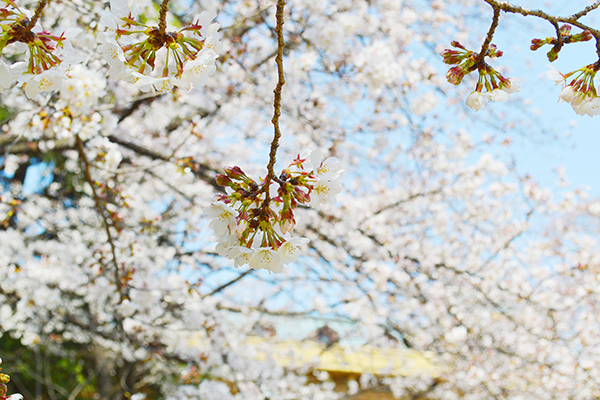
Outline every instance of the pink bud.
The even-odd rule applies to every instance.
[[[457,41],[452,41],[451,44],[454,47],[460,48],[464,50],[466,50],[466,48]]]
[[[300,203],[305,203],[310,202],[310,196],[306,193],[299,189],[301,188],[298,187],[294,187],[293,197]]]
[[[230,186],[232,183],[231,179],[230,179],[226,176],[221,174],[217,174],[216,177],[216,181],[218,185],[223,186]]]
[[[241,168],[237,166],[231,167],[226,166],[228,167],[224,167],[224,170],[228,177],[232,179],[239,180],[243,180],[248,177],[246,175]]]
[[[560,33],[565,36],[569,34],[571,30],[571,26],[566,24],[565,24],[560,27]]]

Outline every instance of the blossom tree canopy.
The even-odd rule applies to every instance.
[[[550,44],[549,61],[555,61],[564,45],[600,39],[600,33],[584,21],[600,4],[583,5],[566,18],[496,0],[300,0],[96,1],[3,0],[0,9],[0,90],[0,344],[14,350],[1,354],[6,364],[27,372],[38,384],[18,386],[25,398],[180,399],[334,399],[385,386],[395,398],[467,399],[587,399],[600,397],[599,251],[600,203],[583,190],[561,191],[542,187],[533,176],[518,174],[502,134],[522,122],[513,114],[481,121],[470,108],[492,115],[486,101],[505,102],[522,87],[517,77],[507,77],[496,64],[503,52],[491,42],[504,17],[534,16],[548,22],[556,36],[531,41],[532,51]],[[263,315],[327,317],[348,322],[375,348],[406,348],[429,359],[438,372],[429,374],[366,374],[341,389],[313,364],[280,365],[276,334],[258,343],[256,327]],[[596,115],[600,105],[594,81],[599,62],[566,74],[552,68],[547,75],[563,87],[559,96],[579,114]],[[18,370],[13,369],[0,398],[17,398]],[[475,71],[474,92],[463,91]],[[483,44],[478,52],[467,48],[480,39]]]

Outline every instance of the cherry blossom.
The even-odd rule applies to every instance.
[[[237,216],[238,212],[228,205],[222,202],[217,202],[204,209],[204,213],[212,219],[210,226],[215,232],[220,237],[226,236],[234,231],[236,224],[235,217]]]
[[[476,111],[480,110],[485,108],[485,96],[483,96],[480,92],[474,91],[467,97],[466,101],[466,105],[475,110]]]
[[[273,2],[169,2],[165,8],[165,32],[204,43],[179,69],[165,47],[135,58],[134,49],[147,50],[164,2],[84,1],[46,3],[31,32],[37,35],[49,28],[63,45],[49,52],[62,62],[36,74],[29,73],[29,46],[22,42],[6,44],[1,57],[2,117],[0,157],[0,341],[17,349],[0,354],[12,369],[7,395],[21,382],[39,381],[40,397],[82,397],[150,399],[333,399],[387,390],[400,399],[594,399],[600,386],[600,325],[598,309],[600,200],[582,188],[572,188],[559,168],[559,184],[543,184],[513,161],[515,128],[524,126],[517,116],[518,100],[507,102],[494,120],[472,111],[527,87],[531,80],[503,77],[514,59],[513,44],[532,39],[509,3],[495,1],[295,1],[284,6],[281,57],[286,86],[279,86],[277,5]],[[578,112],[595,114],[597,99],[591,91],[592,66],[568,76],[555,70],[556,92]],[[34,18],[37,3],[2,3],[2,33],[23,16]],[[330,356],[356,371],[340,386],[326,371]],[[515,28],[502,56],[491,44],[511,17]],[[340,338],[329,346],[314,340],[316,330],[327,324]],[[274,89],[281,88],[279,142],[274,145]],[[435,53],[455,38],[474,46],[453,45],[444,69]],[[545,44],[560,56],[556,27],[548,23]],[[560,134],[545,119],[527,114],[533,127]],[[489,39],[481,25],[492,23],[496,14],[502,15]],[[367,353],[373,363],[351,364]],[[43,77],[50,82],[53,92],[40,89]],[[534,128],[522,141],[539,140]],[[573,33],[561,41],[570,47]]]
[[[100,46],[99,48],[110,67],[111,77],[128,81],[134,84],[144,91],[170,92],[175,86],[182,87],[189,91],[193,87],[197,88],[205,85],[210,77],[216,71],[215,62],[223,48],[220,42],[219,24],[210,24],[217,14],[213,12],[204,12],[196,16],[190,25],[176,31],[167,32],[166,8],[161,8],[158,26],[151,26],[139,21],[137,4],[133,3],[130,8],[128,0],[110,0],[110,11],[104,11],[101,21],[109,30],[99,36]]]
[[[271,272],[278,273],[282,272],[283,266],[283,262],[281,256],[274,250],[270,248],[260,248],[254,253],[250,259],[249,264],[251,268],[256,269],[266,269]]]

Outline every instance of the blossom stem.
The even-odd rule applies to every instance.
[[[487,54],[490,45],[496,28],[497,28],[499,22],[500,8],[494,7],[494,13],[491,25],[489,29],[485,40],[482,46],[478,57],[473,66],[474,68],[478,68],[480,63],[482,62]]]
[[[161,6],[159,14],[159,23],[158,25],[160,34],[163,35],[166,33],[166,16],[168,8],[168,4],[170,0],[163,0],[161,4]]]
[[[269,196],[269,191],[268,189],[271,179],[277,180],[273,170],[276,159],[276,153],[278,148],[281,135],[279,124],[279,118],[281,114],[281,96],[282,88],[285,83],[283,65],[283,52],[285,44],[283,35],[284,13],[285,0],[278,0],[276,14],[277,24],[275,29],[278,39],[278,46],[276,58],[276,61],[278,73],[278,82],[274,91],[274,112],[272,121],[274,128],[274,137],[271,145],[269,157],[269,162],[267,167],[268,173],[265,181],[266,193],[267,199]]]
[[[47,4],[48,4],[49,0],[40,0],[37,5],[33,16],[29,22],[27,24],[26,28],[29,30],[33,28],[41,16],[43,10]]]

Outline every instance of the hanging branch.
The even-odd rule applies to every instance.
[[[477,67],[484,59],[488,52],[489,47],[493,38],[494,32],[498,25],[499,21],[500,9],[494,7],[494,13],[492,23],[489,29],[485,40],[482,46],[481,50],[477,59],[474,64],[474,67]]]
[[[27,24],[27,29],[31,29],[34,27],[38,20],[41,16],[43,10],[47,4],[48,4],[49,0],[40,0],[37,5],[34,14]]]
[[[159,14],[159,23],[158,25],[160,35],[164,35],[166,31],[166,16],[168,9],[168,4],[170,0],[163,0],[161,4],[161,6]]]
[[[265,187],[268,188],[270,183],[271,179],[276,180],[276,178],[273,170],[276,159],[276,154],[281,134],[279,123],[279,118],[281,114],[281,96],[282,88],[285,83],[283,67],[283,52],[285,44],[283,36],[284,12],[285,0],[278,0],[276,14],[277,24],[275,29],[278,39],[278,46],[276,58],[276,62],[278,71],[278,82],[276,87],[274,90],[274,114],[271,122],[273,123],[274,129],[274,137],[271,145],[269,157],[269,162],[267,167],[268,173]],[[268,199],[269,196],[269,192],[267,188],[266,194]]]

